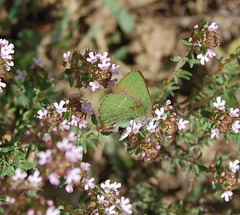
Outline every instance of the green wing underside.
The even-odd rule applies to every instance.
[[[145,80],[143,76],[139,71],[135,70],[127,74],[113,89],[113,93],[116,93],[121,94],[138,101],[139,103],[140,101],[145,110],[144,114],[150,114],[152,109],[152,104],[148,89],[146,85]]]
[[[146,115],[146,110],[142,104],[138,101],[127,96],[120,94],[111,94],[106,96],[101,104],[100,109],[100,114],[102,123],[108,126],[120,126],[124,127],[128,126],[131,119],[135,119],[141,115],[143,116]]]

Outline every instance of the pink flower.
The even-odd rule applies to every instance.
[[[14,181],[21,182],[23,180],[25,180],[23,179],[27,177],[27,173],[26,172],[22,172],[20,168],[18,168],[15,170],[15,174],[12,176],[12,180]]]
[[[219,130],[220,129],[216,128],[212,130],[211,133],[211,138],[213,139],[215,136],[217,140],[219,137]]]
[[[213,21],[210,25],[209,27],[208,25],[208,30],[211,31],[216,31],[218,29],[218,25],[214,22]]]
[[[86,128],[88,123],[86,120],[81,120],[79,123],[78,127],[80,128],[78,129]]]
[[[56,142],[58,143],[56,145],[58,149],[64,152],[68,150],[72,147],[72,145],[67,138],[62,138],[64,139],[60,142]]]
[[[110,61],[109,63],[107,59],[104,59],[101,61],[102,62],[98,64],[98,67],[102,69],[100,70],[102,70],[106,71],[109,67],[111,65]]]
[[[104,211],[104,215],[115,215],[116,213],[117,212],[113,209],[115,209],[115,205],[113,205],[109,208],[106,208]]]
[[[52,154],[52,150],[48,149],[49,150],[39,152],[38,157],[39,158],[38,163],[40,165],[44,165],[50,163],[52,158],[51,156]]]
[[[92,82],[89,82],[89,86],[90,86],[92,91],[95,92],[95,91],[100,89],[100,86],[98,82],[96,81]]]
[[[22,71],[18,69],[17,68],[16,73],[19,75],[14,76],[15,80],[19,80],[22,84],[24,82],[27,75],[27,72],[24,70]]]
[[[30,175],[28,178],[28,180],[33,187],[37,187],[39,184],[40,183],[42,182],[42,178],[40,177],[40,173],[37,169],[33,174],[34,175]]]
[[[90,188],[90,189],[94,189],[95,187],[94,178],[90,178],[92,179],[86,179],[86,184],[84,185],[84,189],[87,190]]]
[[[65,158],[70,162],[77,163],[78,161],[82,159],[83,154],[83,150],[82,146],[78,146],[72,145],[72,146],[69,150],[65,152]]]
[[[82,171],[89,172],[90,168],[90,164],[86,162],[81,162],[80,166],[82,170]]]
[[[78,124],[80,120],[79,118],[73,115],[71,117],[72,119],[70,123],[70,124],[74,126],[78,126]]]
[[[33,57],[32,59],[33,63],[37,66],[43,66],[44,64],[43,60],[42,62],[42,57],[40,56],[36,57]]]
[[[87,58],[87,61],[93,64],[97,61],[98,58],[95,56],[93,52],[89,52],[89,58]]]
[[[89,101],[88,103],[86,99],[81,105],[81,109],[83,113],[84,111],[84,113],[92,115],[93,113],[93,109],[91,108],[91,104]]]
[[[232,117],[239,117],[239,113],[238,115],[239,110],[237,107],[236,109],[230,108],[230,113],[228,114]]]
[[[48,177],[49,181],[52,185],[58,186],[60,184],[59,175],[57,173],[53,172],[51,173],[50,173]]]
[[[120,70],[120,65],[117,65],[117,66],[114,64],[112,64],[112,66],[110,70],[111,73],[118,75],[119,74],[118,70]]]
[[[66,192],[71,193],[73,192],[73,186],[69,184],[68,183],[65,187]]]
[[[129,131],[127,132],[133,132],[131,133],[137,134],[138,133],[140,128],[142,127],[142,123],[141,122],[137,122],[134,120],[130,120],[130,127],[129,125],[126,129]]]
[[[73,182],[79,182],[81,178],[81,169],[79,168],[75,168],[73,169],[68,171],[67,174],[66,182],[67,184],[71,184]]]
[[[3,59],[11,60],[12,59],[12,55],[14,52],[14,46],[11,42],[9,45],[9,42],[5,39],[0,39],[0,57]]]
[[[68,126],[68,121],[66,120],[62,121],[64,122],[59,123],[59,129],[62,130],[69,130],[70,128],[69,124]]]

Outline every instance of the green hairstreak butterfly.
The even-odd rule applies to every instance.
[[[104,131],[108,131],[113,130],[120,127],[124,128],[128,126],[131,119],[144,121],[146,119],[151,115],[152,108],[152,104],[148,89],[146,85],[145,80],[141,72],[136,70],[132,71],[123,77],[113,89],[112,93],[106,96],[102,101],[100,106],[99,113],[100,122]]]

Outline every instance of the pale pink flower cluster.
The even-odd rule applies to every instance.
[[[3,61],[6,64],[4,65],[7,71],[9,71],[11,66],[12,66],[14,65],[13,60],[12,62],[13,56],[12,56],[14,53],[14,46],[11,42],[9,45],[9,41],[8,41],[5,39],[0,39],[0,57]]]
[[[117,215],[119,214],[119,210],[125,214],[128,215],[132,214],[132,206],[129,199],[123,196],[119,198],[118,199],[119,192],[118,190],[121,186],[121,184],[116,182],[112,183],[111,184],[110,179],[109,179],[104,182],[100,184],[100,186],[103,190],[102,189],[101,195],[97,195],[97,199],[99,206],[99,208],[94,209],[92,213],[90,214],[94,215],[101,214],[100,211],[103,211],[103,214],[109,214]],[[104,196],[103,194],[104,191]],[[101,210],[98,209],[100,208]]]
[[[207,49],[206,53],[205,54],[201,53],[197,55],[197,58],[201,61],[199,62],[203,65],[206,63],[204,62],[209,62],[209,59],[215,57],[216,55],[216,53],[211,49]]]
[[[216,102],[213,102],[213,106],[218,110],[223,112],[221,113],[224,113],[226,112],[225,107],[226,101],[221,99],[221,98],[219,95],[216,99]],[[237,108],[230,108],[229,113],[226,113],[227,114],[233,119],[239,117],[239,112],[240,110]],[[239,120],[235,120],[237,121],[232,122],[231,127],[233,132],[235,133],[239,133],[240,126],[240,122]],[[211,138],[219,138],[220,132],[219,128],[217,127],[215,127],[215,128],[211,130]],[[224,120],[224,117],[220,117],[220,119]]]
[[[29,175],[27,179],[29,183],[32,187],[38,187],[42,181],[42,176],[41,178],[40,173],[38,170],[34,170],[36,171],[31,175]],[[26,172],[22,172],[21,169],[17,168],[15,171],[14,175],[12,175],[12,180],[18,183],[22,183],[23,180],[27,177],[27,173]]]
[[[88,123],[86,119],[87,114],[91,115],[93,114],[93,110],[91,106],[91,103],[86,101],[80,102],[79,103],[81,107],[78,111],[76,107],[70,108],[72,112],[72,116],[71,114],[69,120],[65,119],[63,119],[63,114],[68,112],[69,110],[69,100],[63,101],[65,100],[61,100],[59,103],[55,102],[53,103],[55,114],[52,114],[52,112],[49,107],[46,109],[38,110],[37,113],[38,114],[37,118],[41,120],[46,120],[49,118],[56,118],[55,123],[56,124],[52,126],[54,130],[58,129],[63,131],[65,130],[69,130],[71,125],[79,128],[80,129],[86,128]],[[80,117],[74,115],[76,110],[76,114],[78,114],[82,116],[81,112],[85,114],[86,116],[82,118],[78,118]],[[68,105],[67,107],[65,106]]]
[[[71,60],[72,58],[71,53],[72,52],[68,51],[67,52],[63,54],[64,61],[67,62]]]
[[[110,59],[108,56],[108,52],[104,52],[103,55],[99,53],[89,52],[89,56],[86,60],[92,64],[96,65],[98,67],[98,71],[97,69],[96,73],[107,72],[107,71],[113,74],[119,75],[117,74],[119,74],[118,70],[120,70],[120,66],[119,65],[111,64]],[[90,86],[92,91],[95,92],[95,91],[100,89],[101,82],[101,78],[100,80],[96,80],[89,82],[89,86]],[[108,80],[108,88],[110,88],[114,85],[117,80],[118,79]]]

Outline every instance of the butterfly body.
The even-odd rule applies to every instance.
[[[138,120],[136,119],[146,120],[151,114],[152,109],[152,105],[150,95],[143,76],[140,71],[132,71],[122,78],[119,82],[113,89],[112,93],[104,97],[100,106],[99,113],[100,122],[104,131],[114,130],[114,128],[121,127],[125,127],[129,126],[129,121],[132,119]]]

